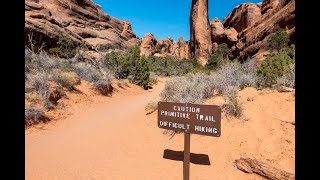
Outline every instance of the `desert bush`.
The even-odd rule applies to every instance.
[[[216,93],[224,95],[230,95],[232,90],[233,93],[237,92],[239,88],[243,88],[249,86],[255,86],[256,82],[256,77],[254,73],[255,71],[249,68],[244,66],[236,61],[232,62],[228,61],[216,70],[212,71],[210,75],[203,73],[189,74],[183,77],[176,77],[171,79],[167,81],[163,90],[160,95],[162,100],[171,102],[192,103],[200,103],[206,98],[212,97]]]
[[[40,101],[42,98],[36,93],[31,92],[29,93],[25,93],[25,99],[30,102],[34,102],[32,103]]]
[[[291,57],[294,61],[295,59],[295,44],[291,44],[289,48],[287,48],[285,52],[286,52],[289,57],[290,55],[290,59]]]
[[[235,95],[225,95],[224,97],[226,102],[227,103],[222,106],[224,107],[222,107],[227,116],[235,116],[233,117],[240,118],[242,116],[243,112],[242,104],[238,101]]]
[[[253,87],[256,85],[256,79],[255,74],[250,72],[250,70],[245,68],[242,64],[237,61],[227,61],[222,65],[217,69],[218,70],[212,72],[210,76],[211,82],[212,87],[221,93],[222,92],[224,87],[229,86],[233,86],[242,88],[250,86]]]
[[[73,72],[70,72],[58,71],[54,73],[52,77],[55,82],[60,85],[70,90],[74,89],[74,86],[77,85],[81,84],[81,80],[77,74]]]
[[[263,61],[257,71],[257,75],[259,78],[258,86],[265,87],[269,87],[274,84],[276,83],[278,77],[281,77],[288,69],[290,64],[294,62],[288,55],[283,53],[280,53],[274,56],[268,56],[265,61]]]
[[[158,106],[158,103],[154,101],[150,101],[150,103],[149,101],[145,107],[145,111],[148,113],[146,113],[147,115],[152,113],[157,110]]]
[[[102,79],[98,80],[98,81],[94,83],[96,90],[97,90],[103,95],[108,96],[112,96],[113,90],[113,86],[112,88],[111,81],[109,80]]]
[[[281,76],[277,78],[277,81],[276,86],[284,86],[292,88],[295,88],[295,65],[294,63],[290,63],[288,68],[286,72]]]
[[[74,72],[82,79],[91,82],[95,82],[101,79],[102,77],[102,76],[95,68],[88,64],[82,63],[77,63],[73,65],[73,72]]]
[[[48,75],[44,72],[35,72],[37,73],[29,74],[27,76],[27,82],[31,84],[31,86],[32,90],[39,94],[42,99],[47,99],[49,96],[49,87],[50,87],[49,83],[49,79]]]
[[[161,99],[164,101],[171,102],[190,103],[194,103],[198,104],[202,102],[205,96],[206,83],[203,83],[204,79],[203,76],[206,76],[203,74],[192,74],[185,77],[176,77],[171,79],[167,81],[163,90],[160,94]]]
[[[45,113],[41,111],[36,109],[31,108],[29,109],[25,109],[25,127],[29,127],[36,124],[43,122],[46,123],[50,121],[50,119],[44,114]]]

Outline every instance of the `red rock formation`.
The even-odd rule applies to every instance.
[[[161,52],[162,50],[162,53],[171,53],[171,51],[170,47],[172,46],[173,42],[172,38],[169,36],[164,40],[163,44]]]
[[[224,27],[228,28],[233,27],[237,32],[241,32],[242,31],[248,27],[254,25],[254,23],[260,20],[261,18],[261,13],[260,9],[257,4],[251,3],[244,3],[240,5],[235,7],[231,13],[223,20],[223,23]]]
[[[183,37],[179,37],[178,41],[179,51],[179,59],[187,59],[191,58],[189,56],[189,44],[187,43],[185,43],[185,40],[184,42]]]
[[[140,55],[143,55],[147,57],[154,54],[155,52],[155,47],[157,42],[153,35],[154,34],[148,33],[144,35],[144,37],[140,46]]]
[[[277,7],[269,11],[262,15],[260,20],[253,25],[243,31],[239,33],[238,37],[239,39],[236,45],[236,48],[233,53],[236,53],[239,59],[246,59],[247,57],[251,57],[255,55],[258,51],[262,52],[267,43],[269,36],[276,31],[280,29],[285,29],[289,35],[291,40],[294,41],[295,37],[295,0],[284,0],[279,3]]]
[[[101,6],[94,3],[90,0],[85,1],[81,0],[25,0],[25,34],[26,44],[27,44],[30,36],[33,35],[33,39],[37,42],[36,46],[41,46],[44,42],[47,48],[55,47],[60,36],[65,36],[69,37],[77,44],[84,44],[91,49],[96,49],[100,46],[116,47],[122,49],[126,49],[135,45],[135,43],[139,41],[132,32],[130,24],[119,20],[106,14],[101,10]]]
[[[123,30],[121,34],[122,35],[128,38],[128,39],[135,38],[136,38],[136,35],[132,32],[132,28],[130,23],[129,21],[125,21],[124,24]]]
[[[279,4],[279,0],[265,0],[262,2],[261,9],[261,14],[263,14],[273,9]]]
[[[202,65],[206,64],[212,52],[211,30],[211,29],[208,17],[208,0],[192,0],[191,10],[190,15],[190,49],[191,57],[195,57]]]

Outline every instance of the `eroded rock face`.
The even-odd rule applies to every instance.
[[[96,50],[98,46],[112,47],[116,47],[120,49],[126,49],[135,45],[133,42],[139,41],[132,31],[130,23],[121,21],[105,13],[101,10],[101,6],[94,3],[90,0],[25,0],[25,38],[27,46],[30,38],[32,34],[32,39],[37,42],[34,46],[40,46],[45,42],[45,48],[48,49],[56,46],[60,36],[66,36],[71,38],[73,42],[79,45],[82,44],[86,45],[90,50]]]
[[[258,5],[257,5],[253,3],[244,3],[240,5],[235,7],[231,13],[223,20],[223,23],[224,27],[228,28],[232,27],[238,32],[240,32],[247,28],[251,26],[255,23],[261,19],[261,11]]]
[[[228,46],[230,48],[235,45],[238,39],[237,37],[238,33],[234,28],[224,28],[223,24],[216,18],[215,17],[212,21],[211,25],[212,31],[212,39],[213,45],[215,48],[213,48],[215,51],[217,44],[219,44],[226,43]]]
[[[179,51],[179,59],[190,59],[189,52],[189,44],[184,41],[183,38],[184,37],[179,37],[178,41]]]
[[[211,29],[208,17],[208,0],[192,0],[190,19],[190,49],[191,57],[195,57],[199,62],[200,64],[205,65],[207,62],[212,52],[211,30]]]
[[[273,9],[279,4],[279,0],[265,0],[262,2],[261,9],[261,14],[263,14]]]
[[[155,48],[157,41],[154,37],[153,34],[149,33],[145,34],[141,44],[140,47],[140,55],[143,55],[147,57],[154,54],[155,52]]]

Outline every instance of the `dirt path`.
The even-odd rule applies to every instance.
[[[97,104],[91,109],[79,109],[76,114],[71,116],[55,127],[30,132],[26,132],[26,144],[25,148],[26,162],[26,180],[59,180],[64,179],[85,180],[92,179],[101,180],[110,179],[114,180],[123,179],[160,179],[182,179],[182,162],[163,158],[164,150],[168,149],[176,151],[183,151],[183,136],[177,135],[171,139],[163,134],[164,130],[157,128],[156,117],[156,112],[150,115],[145,115],[144,108],[148,101],[159,99],[159,94],[165,83],[161,82],[151,91],[136,95],[131,95],[113,99],[109,102]],[[294,172],[294,127],[289,124],[280,122],[268,117],[268,122],[261,124],[258,120],[250,117],[249,121],[242,121],[238,120],[230,121],[222,119],[223,135],[219,138],[191,135],[191,153],[208,154],[211,166],[194,164],[190,164],[190,179],[262,179],[261,177],[251,174],[246,174],[234,168],[232,162],[243,155],[264,160],[270,163],[290,172]],[[272,138],[266,137],[271,129],[272,132],[282,131]],[[267,117],[260,113],[261,120],[265,121]],[[265,130],[266,125],[271,123],[272,127]],[[258,97],[253,103],[259,103]],[[269,107],[265,105],[261,111]],[[287,112],[288,108],[283,110]],[[272,155],[268,156],[271,151]]]

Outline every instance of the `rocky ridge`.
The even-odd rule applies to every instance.
[[[30,39],[35,42],[33,45],[37,48],[44,44],[44,50],[56,46],[60,36],[65,36],[70,38],[76,45],[85,45],[89,50],[96,51],[106,51],[110,49],[121,49],[123,50],[132,47],[140,41],[132,31],[130,22],[126,21],[125,22],[111,16],[103,12],[100,5],[96,4],[90,0],[25,0],[25,39],[26,45],[30,46]]]

